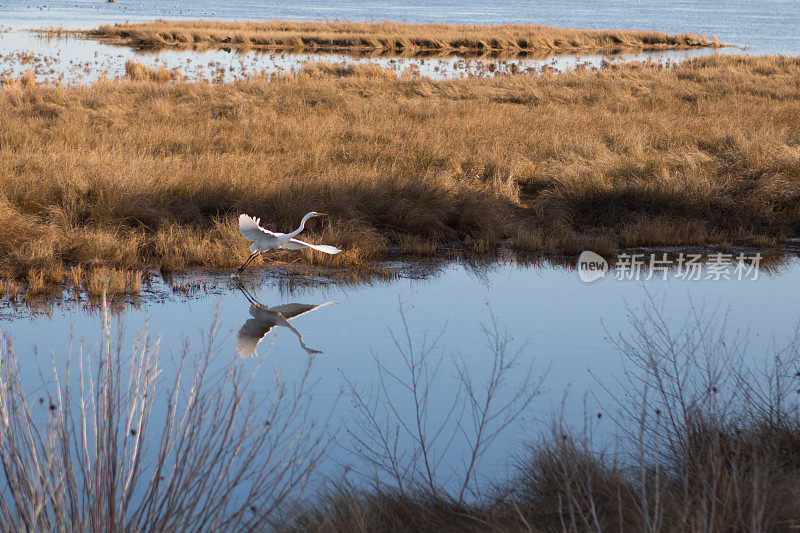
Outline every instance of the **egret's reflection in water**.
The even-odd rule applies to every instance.
[[[273,327],[286,327],[297,336],[301,347],[309,354],[322,353],[321,351],[310,348],[304,342],[302,334],[290,324],[289,320],[301,315],[337,302],[326,302],[318,305],[312,304],[289,303],[272,307],[268,307],[258,302],[247,290],[242,284],[238,283],[236,285],[250,302],[249,314],[252,316],[242,326],[237,334],[236,345],[237,354],[244,358],[257,355],[257,347],[260,342]]]

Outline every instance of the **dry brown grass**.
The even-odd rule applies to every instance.
[[[34,72],[30,70],[26,70],[20,78],[20,82],[23,87],[32,87],[36,85],[36,80]]]
[[[483,53],[492,51],[519,52],[613,49],[648,49],[702,47],[717,47],[721,45],[716,39],[692,34],[674,35],[651,31],[564,29],[538,25],[478,25],[410,24],[387,22],[356,22],[336,21],[314,22],[278,21],[260,22],[173,21],[161,20],[143,23],[107,25],[86,33],[91,37],[138,47],[193,46],[205,47],[214,46],[326,51],[361,51],[387,53],[421,53],[440,52]]]
[[[166,82],[175,77],[175,73],[170,71],[163,65],[157,70],[131,60],[127,60],[125,64],[125,77],[131,80],[141,81],[146,80],[160,82]]]
[[[436,253],[436,242],[431,240],[422,238],[414,235],[399,235],[399,244],[401,252],[413,255],[426,256],[434,256]]]
[[[138,294],[140,290],[144,277],[143,271],[135,270],[128,270],[115,268],[98,267],[90,269],[86,274],[83,286],[89,298],[93,300],[99,300],[105,295],[112,296],[130,293]],[[80,286],[75,283],[79,280],[72,278],[73,287],[77,288]]]
[[[10,300],[14,300],[22,289],[21,284],[13,280],[0,280],[0,293],[6,298]]]
[[[94,268],[177,271],[193,267],[232,268],[248,257],[247,243],[237,232],[236,217],[242,212],[260,216],[265,226],[281,231],[293,229],[304,213],[317,209],[332,216],[309,224],[307,239],[335,244],[346,251],[335,257],[277,252],[272,258],[334,266],[362,265],[382,256],[391,246],[428,254],[438,245],[459,244],[477,252],[492,251],[502,239],[516,239],[520,248],[572,254],[591,246],[610,254],[617,246],[737,244],[765,245],[800,232],[800,59],[724,56],[689,61],[676,67],[625,65],[604,70],[445,81],[395,78],[373,67],[322,67],[272,81],[260,78],[230,84],[105,80],[84,88],[5,83],[0,91],[0,269],[3,278],[40,283],[36,273],[54,265],[82,266],[87,279]]]

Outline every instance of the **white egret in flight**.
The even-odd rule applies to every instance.
[[[299,227],[291,233],[278,233],[270,231],[260,226],[260,218],[255,218],[245,214],[239,215],[239,231],[247,240],[254,241],[249,248],[252,253],[245,263],[234,273],[233,277],[238,276],[255,257],[268,250],[277,249],[285,249],[294,250],[309,248],[329,254],[337,254],[342,251],[334,246],[326,245],[316,245],[293,238],[302,231],[307,220],[313,217],[326,216],[326,213],[310,212],[303,217]]]
[[[242,326],[237,334],[236,347],[237,354],[244,359],[257,354],[257,347],[261,341],[273,327],[285,327],[293,332],[297,337],[302,348],[309,354],[321,353],[320,351],[308,347],[304,342],[303,337],[298,330],[289,324],[289,320],[301,315],[337,302],[327,302],[319,305],[292,303],[271,307],[264,306],[253,298],[243,286],[237,283],[237,287],[244,293],[251,305],[249,311],[251,317]]]

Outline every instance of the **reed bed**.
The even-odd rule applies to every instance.
[[[328,267],[365,267],[394,249],[429,256],[439,246],[459,246],[477,253],[492,253],[506,238],[522,249],[569,255],[590,247],[608,255],[620,246],[774,246],[800,232],[800,60],[781,57],[720,56],[698,59],[667,67],[654,64],[611,65],[606,69],[444,81],[395,76],[375,66],[314,66],[281,78],[260,77],[225,85],[173,80],[145,73],[133,79],[104,79],[90,86],[57,86],[5,79],[0,92],[0,273],[4,280],[29,283],[33,289],[62,281],[56,270],[82,267],[84,284],[94,269],[177,272],[193,267],[232,269],[248,257],[247,243],[238,233],[236,218],[240,212],[259,216],[268,229],[293,230],[304,213],[315,209],[332,215],[309,224],[306,239],[337,245],[345,251],[337,256],[275,252],[268,260],[295,261]],[[117,275],[113,287],[137,286]]]
[[[180,21],[158,20],[153,22],[104,25],[85,34],[90,37],[136,47],[221,47],[232,47],[326,51],[356,51],[402,53],[456,52],[460,53],[570,51],[608,49],[659,49],[721,46],[718,40],[692,34],[672,35],[654,31],[566,29],[537,25],[480,25],[408,24],[389,22],[359,22],[337,21],[311,22],[279,21],[259,22]]]

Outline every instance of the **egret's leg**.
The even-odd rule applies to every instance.
[[[255,255],[256,254],[252,254],[234,273],[234,276],[237,276],[243,272],[247,265],[251,262]]]
[[[243,271],[259,254],[260,256],[260,252],[253,252],[243,265],[239,268],[239,272]]]
[[[234,276],[238,275],[239,274],[244,271],[244,270],[250,263],[254,258],[260,254],[261,253],[257,251],[257,252],[252,253],[248,259],[246,260],[244,264],[235,271]]]

